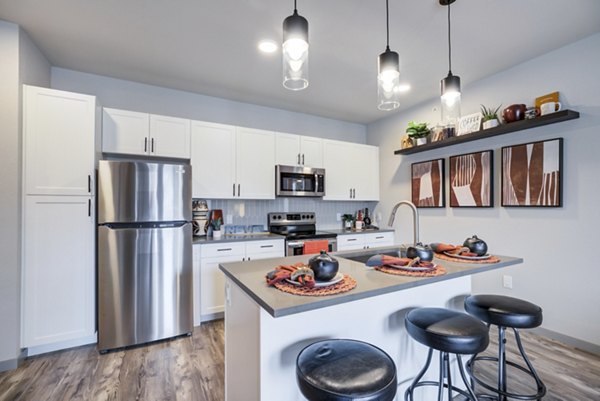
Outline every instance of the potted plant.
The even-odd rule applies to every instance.
[[[487,129],[495,127],[499,125],[499,119],[497,114],[501,106],[500,104],[495,110],[493,110],[481,104],[481,112],[483,117],[482,120],[483,124],[482,125],[483,129]]]
[[[427,123],[417,123],[413,121],[410,121],[406,130],[406,132],[410,138],[412,138],[416,143],[416,145],[421,145],[427,143],[427,137],[431,130],[427,127]]]
[[[341,217],[344,224],[344,229],[351,229],[352,227],[353,221],[354,219],[352,214],[343,214],[342,217]]]
[[[222,231],[221,233],[221,231],[222,221],[220,217],[214,220],[211,220],[210,225],[212,228],[212,238],[217,239],[221,238]]]

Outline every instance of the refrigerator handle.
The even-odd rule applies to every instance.
[[[147,152],[147,146],[148,138],[146,138],[148,137],[144,138],[144,152]]]

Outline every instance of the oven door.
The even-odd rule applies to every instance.
[[[304,255],[304,244],[312,241],[310,240],[287,240],[286,243],[286,256]],[[337,251],[337,238],[329,238],[328,241],[328,251],[329,253]],[[322,240],[311,240],[313,241],[320,241]]]

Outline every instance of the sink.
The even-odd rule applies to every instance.
[[[349,252],[344,254],[338,255],[334,257],[346,259],[365,264],[368,259],[373,256],[378,254],[382,255],[386,255],[396,257],[401,257],[406,254],[405,247],[401,246],[398,248],[391,248],[379,250],[369,250],[353,252]]]

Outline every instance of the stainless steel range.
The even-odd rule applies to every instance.
[[[283,235],[286,237],[286,256],[301,255],[307,253],[316,253],[312,250],[317,242],[327,241],[327,251],[332,252],[337,251],[337,235],[333,233],[320,231],[316,231],[316,220],[314,212],[297,212],[291,213],[277,212],[268,214],[268,228],[271,233]]]

